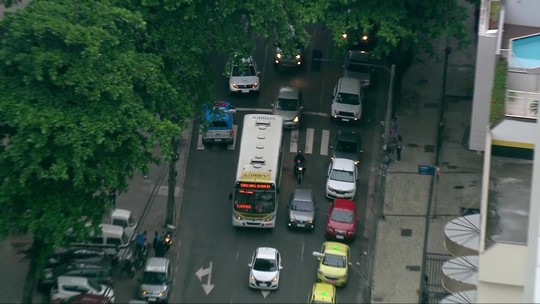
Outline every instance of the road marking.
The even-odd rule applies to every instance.
[[[215,284],[211,284],[211,278],[213,262],[210,262],[208,268],[204,268],[202,265],[201,268],[194,274],[200,279],[198,280],[202,283],[202,278],[206,276],[207,278],[206,283],[202,284],[202,286],[202,287],[206,294],[207,295],[210,293],[215,286]]]
[[[203,130],[199,129],[198,140],[197,146],[197,150],[204,150],[204,148],[205,148],[203,143],[202,142],[202,131]]]
[[[321,141],[320,154],[323,155],[328,155],[329,134],[329,130],[322,130],[322,137]]]
[[[270,291],[262,290],[261,291],[261,292],[264,298],[266,298],[271,292]]]
[[[227,150],[234,150],[235,148],[237,136],[238,125],[234,124],[236,125],[233,125],[233,143],[227,146]]]
[[[298,150],[298,142],[299,130],[297,129],[295,129],[291,131],[290,151],[292,153],[296,153]]]
[[[301,256],[301,260],[303,263],[303,259],[305,247],[305,241],[303,241],[302,244]]]
[[[314,129],[312,128],[307,128],[306,140],[305,151],[306,154],[312,154],[313,143],[314,135]]]

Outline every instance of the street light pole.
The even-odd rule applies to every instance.
[[[168,197],[167,204],[166,221],[165,226],[174,225],[175,203],[176,175],[177,177],[176,166],[176,162],[179,158],[178,151],[179,142],[177,138],[174,138],[171,143],[172,149],[172,154],[171,159],[169,163],[169,168],[168,191]]]
[[[390,148],[389,150],[390,138],[390,130],[391,120],[393,109],[393,90],[395,74],[395,66],[396,65],[392,64],[390,69],[384,67],[385,70],[389,72],[390,76],[389,86],[387,96],[387,104],[385,120],[385,135],[384,133],[385,138],[384,142],[385,156],[385,162],[389,162],[389,154]]]

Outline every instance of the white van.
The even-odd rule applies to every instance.
[[[344,77],[339,79],[332,96],[331,115],[332,119],[348,122],[359,122],[362,114],[362,107],[363,91],[358,79]]]
[[[114,209],[111,214],[108,224],[115,225],[123,227],[127,235],[130,240],[135,238],[134,232],[135,232],[137,227],[137,223],[132,214],[131,210],[121,209]]]
[[[132,252],[130,246],[130,239],[123,228],[121,226],[106,224],[100,224],[100,228],[102,233],[98,236],[90,236],[90,243],[72,243],[71,247],[95,247],[103,249],[106,253],[119,261],[132,258]]]

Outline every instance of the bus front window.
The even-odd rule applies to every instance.
[[[235,191],[234,209],[239,212],[252,213],[270,213],[275,211],[275,192],[271,191],[263,191],[241,190]]]

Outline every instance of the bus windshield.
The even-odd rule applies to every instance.
[[[266,191],[248,190],[240,189],[235,191],[234,209],[239,212],[243,212],[247,213],[258,214],[270,213],[275,211],[276,202],[275,191]]]

